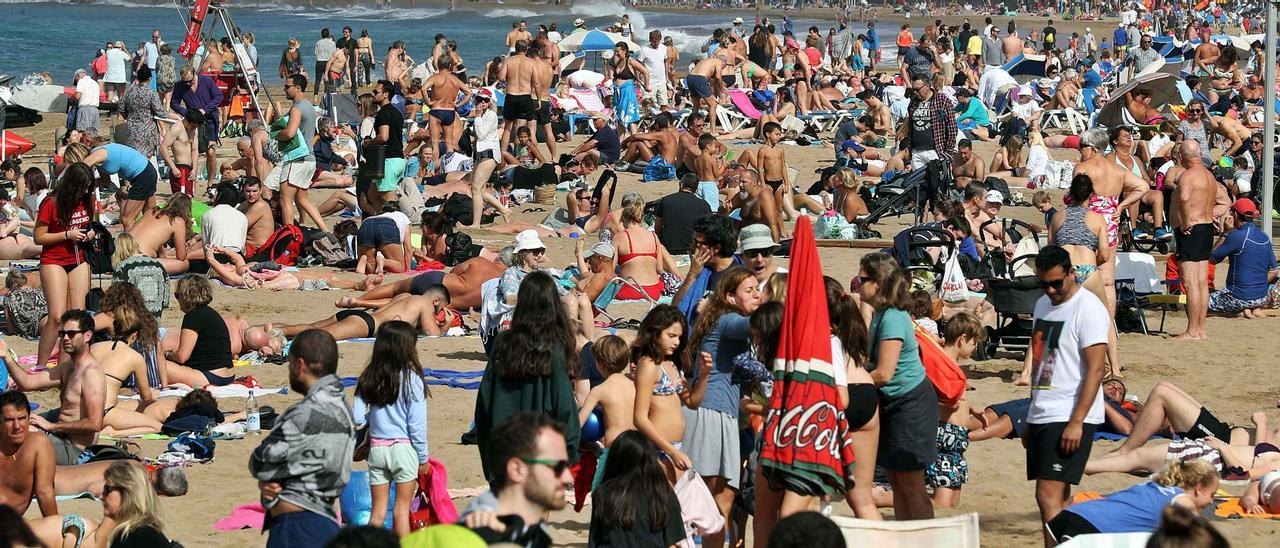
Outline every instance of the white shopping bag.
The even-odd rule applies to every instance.
[[[940,287],[939,296],[944,302],[964,302],[968,300],[969,296],[967,281],[960,264],[959,259],[959,250],[952,252],[945,264],[943,280]]]

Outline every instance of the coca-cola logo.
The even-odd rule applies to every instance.
[[[812,446],[813,451],[819,453],[826,452],[834,459],[838,459],[840,445],[839,440],[837,409],[828,401],[819,401],[807,407],[793,407],[778,417],[779,411],[772,411],[769,422],[774,423],[770,440],[777,448],[793,447],[803,449]]]

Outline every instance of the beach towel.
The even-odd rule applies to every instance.
[[[1241,506],[1239,497],[1231,497],[1218,502],[1214,508],[1213,512],[1216,517],[1231,519],[1254,518],[1280,520],[1280,514],[1271,514],[1267,513],[1257,514],[1247,514]]]
[[[847,421],[838,407],[830,340],[831,334],[822,272],[811,220],[802,216],[796,226],[792,247],[788,288],[776,359],[772,365],[774,382],[760,456],[762,475],[773,484],[802,495],[842,496],[847,490],[846,478],[853,476],[854,456]]]
[[[261,530],[265,519],[265,510],[260,503],[254,503],[235,507],[229,516],[218,521],[213,526],[214,529],[220,531],[231,531],[245,529]]]
[[[442,462],[430,456],[428,462],[431,473],[429,478],[419,477],[419,492],[412,502],[410,520],[412,529],[417,530],[433,524],[450,524],[458,521],[458,513],[449,494],[447,470]]]
[[[677,546],[691,548],[697,545],[692,538],[696,535],[704,536],[723,530],[726,524],[716,505],[716,501],[703,481],[692,468],[679,476],[673,488],[680,505],[682,518],[686,532],[686,539],[678,543]]]
[[[1115,533],[1078,535],[1059,545],[1059,548],[1145,548],[1151,536],[1151,532],[1134,532],[1130,533]]]
[[[593,451],[583,451],[579,460],[571,469],[574,480],[574,512],[581,512],[590,491],[597,472],[598,458]]]
[[[615,118],[623,128],[641,119],[640,106],[635,81],[626,81],[620,84],[615,83],[613,95]]]
[[[255,397],[262,397],[268,395],[282,395],[288,393],[288,389],[283,387],[277,388],[250,388],[236,383],[224,386],[209,386],[204,388],[216,398],[246,398],[252,393]],[[193,389],[184,385],[174,385],[154,392],[155,398],[166,397],[183,397]],[[120,395],[119,399],[139,399],[138,395]]]

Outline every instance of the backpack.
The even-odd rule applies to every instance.
[[[934,387],[941,405],[954,406],[962,399],[967,383],[966,376],[957,363],[947,355],[933,337],[913,321],[913,325],[922,363],[927,377]]]
[[[325,266],[334,266],[344,262],[349,261],[353,258],[350,253],[346,245],[336,236],[330,233],[323,233],[311,243],[311,249],[316,254],[322,257],[322,261]]]
[[[290,224],[282,226],[272,233],[268,239],[259,249],[258,253],[251,257],[246,259],[247,262],[260,262],[273,261],[283,266],[294,266],[299,257],[304,239],[302,231],[297,225]]]
[[[472,197],[459,193],[454,193],[446,200],[440,210],[443,214],[451,219],[457,224],[468,225],[472,224],[473,211],[472,210],[473,204]],[[494,214],[482,215],[481,223],[487,223],[492,222]]]
[[[115,244],[112,234],[101,222],[93,221],[89,227],[94,233],[94,237],[90,240],[79,244],[84,257],[84,261],[90,265],[92,274],[103,274],[112,273],[111,257],[115,250]]]

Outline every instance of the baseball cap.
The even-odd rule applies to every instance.
[[[1243,217],[1248,219],[1252,219],[1257,217],[1259,213],[1255,203],[1250,198],[1238,198],[1232,206],[1232,210]]]
[[[588,258],[596,256],[602,256],[610,259],[614,258],[616,253],[614,248],[609,242],[598,242],[585,251],[583,257]]]
[[[1004,195],[1000,191],[996,190],[989,190],[986,194],[986,202],[991,203],[1004,203]]]
[[[753,224],[742,228],[739,234],[739,238],[740,244],[738,253],[743,253],[747,251],[761,249],[776,249],[780,246],[773,240],[771,228],[763,224]]]
[[[848,139],[842,143],[841,148],[842,150],[852,148],[856,152],[861,152],[865,151],[865,147],[857,143],[851,139]]]

